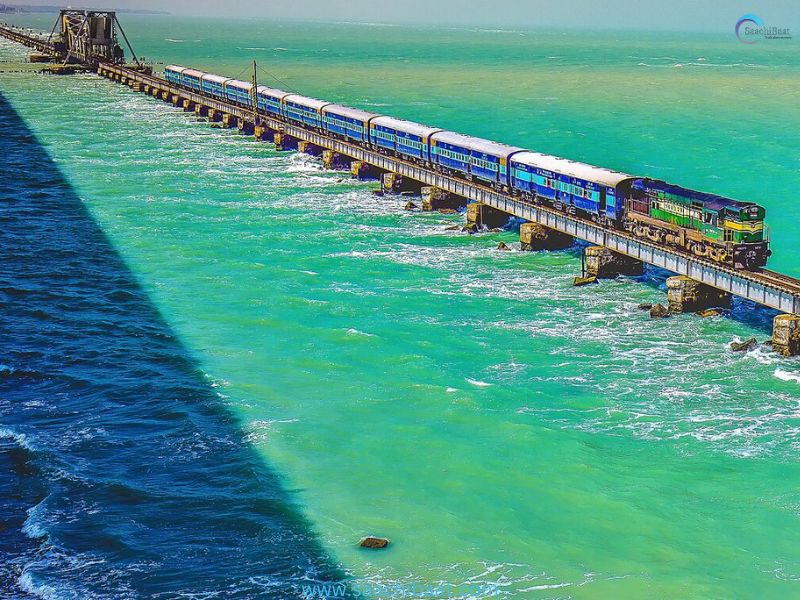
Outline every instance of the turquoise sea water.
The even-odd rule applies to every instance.
[[[400,199],[372,197],[369,185],[324,172],[313,158],[280,152],[93,76],[46,78],[27,73],[0,73],[0,89],[38,136],[166,320],[246,429],[244,441],[276,469],[326,551],[357,583],[492,583],[511,598],[784,598],[800,595],[800,467],[800,363],[762,352],[734,355],[725,348],[734,339],[769,336],[770,313],[738,305],[733,318],[702,320],[690,315],[653,323],[634,307],[641,302],[663,301],[662,279],[613,281],[588,290],[570,287],[581,263],[577,252],[531,254],[494,252],[498,241],[515,242],[514,232],[469,237],[443,230],[460,217],[403,212]],[[800,52],[796,41],[741,46],[732,35],[422,29],[373,25],[297,24],[126,17],[123,22],[139,54],[246,78],[253,58],[276,79],[261,81],[312,95],[761,203],[768,208],[774,243],[773,268],[800,276],[797,203]],[[386,535],[394,542],[384,553],[361,552],[354,543],[364,534]],[[0,41],[0,58],[11,61],[26,55],[18,46]],[[39,571],[38,582],[59,589],[59,578]]]

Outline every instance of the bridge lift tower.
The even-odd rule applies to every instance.
[[[101,62],[116,65],[125,64],[124,51],[118,40],[117,32],[121,34],[136,64],[140,64],[114,11],[105,11],[62,9],[48,39],[54,44],[56,52],[65,64],[78,63],[91,66],[95,66]]]

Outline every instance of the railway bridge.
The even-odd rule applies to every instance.
[[[433,200],[454,199],[467,205],[467,218],[474,225],[503,223],[511,216],[524,220],[521,232],[523,247],[534,249],[552,244],[570,245],[575,238],[593,244],[584,250],[584,278],[576,278],[576,283],[641,271],[643,264],[649,264],[677,274],[667,280],[669,309],[673,312],[700,311],[729,304],[732,294],[781,312],[774,320],[772,345],[777,351],[787,356],[800,354],[800,280],[766,269],[755,271],[740,270],[635,237],[625,232],[609,229],[589,220],[534,203],[477,183],[439,172],[417,164],[339,139],[259,111],[256,107],[245,107],[171,84],[140,64],[126,65],[115,35],[116,16],[109,21],[108,13],[100,14],[105,20],[91,21],[98,14],[82,10],[83,20],[74,16],[67,22],[61,12],[62,34],[56,41],[1,25],[0,35],[37,50],[93,69],[101,76],[129,86],[135,91],[145,93],[228,126],[238,126],[242,132],[273,141],[280,148],[295,147],[302,151],[325,153],[331,163],[337,158],[350,164],[354,175],[369,169],[422,186]],[[98,33],[105,43],[87,39]],[[71,40],[69,49],[63,40]]]

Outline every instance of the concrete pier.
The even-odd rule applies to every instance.
[[[223,113],[222,118],[222,123],[223,127],[228,128],[233,128],[238,126],[238,122],[239,118],[235,115],[228,113]]]
[[[221,122],[223,117],[223,113],[215,109],[209,108],[207,110],[207,114],[209,121],[214,122]]]
[[[612,279],[621,275],[632,276],[642,275],[644,271],[644,264],[640,261],[619,253],[615,252],[608,248],[601,246],[589,246],[583,250],[585,276],[600,279]]]
[[[273,141],[275,132],[274,130],[266,126],[262,125],[258,125],[254,127],[253,134],[258,141]]]
[[[675,313],[697,312],[712,308],[727,308],[731,306],[731,295],[727,293],[707,285],[685,276],[675,276],[667,279],[667,286],[668,304],[670,312]]]
[[[205,106],[201,104],[195,104],[195,115],[199,117],[208,117],[208,107]]]
[[[321,156],[323,152],[323,148],[319,146],[308,141],[302,141],[302,140],[298,142],[298,152],[306,154],[313,156]]]
[[[186,112],[193,112],[195,108],[195,104],[192,100],[186,99],[184,99],[182,103],[183,110]]]
[[[292,150],[297,148],[298,139],[291,136],[281,132],[276,132],[273,137],[274,145],[275,143],[276,150],[281,151]]]
[[[452,193],[435,186],[421,186],[420,191],[422,198],[422,211],[434,211],[446,209],[452,210],[456,210],[467,206],[468,200],[465,198]]]
[[[330,149],[325,149],[322,154],[323,168],[331,170],[350,170],[350,165],[353,159],[345,155]]]
[[[240,134],[249,136],[254,134],[254,126],[255,128],[254,122],[239,118],[238,123],[238,129]]]
[[[574,244],[574,238],[556,230],[545,227],[537,223],[531,222],[527,222],[520,225],[520,238],[521,250],[526,251],[555,250],[559,250],[567,248]]]
[[[421,183],[393,172],[385,172],[381,179],[381,186],[384,193],[397,194],[405,192],[421,193],[422,185]]]
[[[500,228],[506,225],[511,215],[487,204],[479,202],[472,202],[467,205],[467,211],[466,215],[468,227],[474,225],[478,227],[485,227],[491,229]]]
[[[381,170],[367,162],[357,160],[353,160],[350,165],[351,176],[356,179],[363,180],[380,178]]]
[[[774,318],[773,325],[773,349],[784,356],[796,356],[800,355],[800,315],[796,314],[782,314]]]

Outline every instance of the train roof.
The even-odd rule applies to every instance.
[[[708,208],[715,211],[719,211],[725,208],[734,208],[737,210],[753,206],[761,207],[757,203],[750,201],[740,201],[710,193],[694,190],[660,180],[656,180],[647,178],[642,178],[642,185],[652,189],[654,188],[669,193],[679,195],[693,199],[703,203]]]
[[[363,121],[371,119],[378,116],[376,113],[369,112],[361,109],[349,107],[343,105],[333,104],[328,104],[324,107],[323,112],[335,112],[336,114],[351,118],[358,119]]]
[[[431,135],[433,140],[466,148],[475,151],[497,157],[507,157],[512,154],[524,151],[522,147],[516,147],[496,142],[449,131],[440,131]]]
[[[276,88],[271,88],[267,86],[259,85],[257,88],[257,93],[263,93],[267,95],[281,99],[291,94],[290,93]]]
[[[217,83],[223,83],[230,80],[232,78],[229,78],[213,74],[204,74],[202,79],[209,81]]]
[[[398,131],[425,138],[437,132],[442,131],[441,128],[436,128],[409,121],[387,116],[378,116],[371,121],[371,124],[374,125],[393,128]]]
[[[193,69],[188,68],[183,70],[181,74],[184,75],[188,75],[197,77],[201,77],[207,74],[205,72]]]
[[[284,100],[294,102],[301,105],[318,110],[331,103],[325,101],[313,98],[307,97],[297,94],[290,94],[283,98]]]
[[[226,84],[227,87],[233,87],[250,91],[253,87],[252,83],[242,81],[233,79],[234,80],[228,80]]]
[[[512,161],[529,166],[540,168],[589,181],[613,187],[628,179],[636,179],[632,175],[554,156],[530,151],[526,151],[515,154],[511,159]]]
[[[188,68],[177,65],[169,65],[165,67],[165,71],[169,70],[172,71],[181,73]]]

